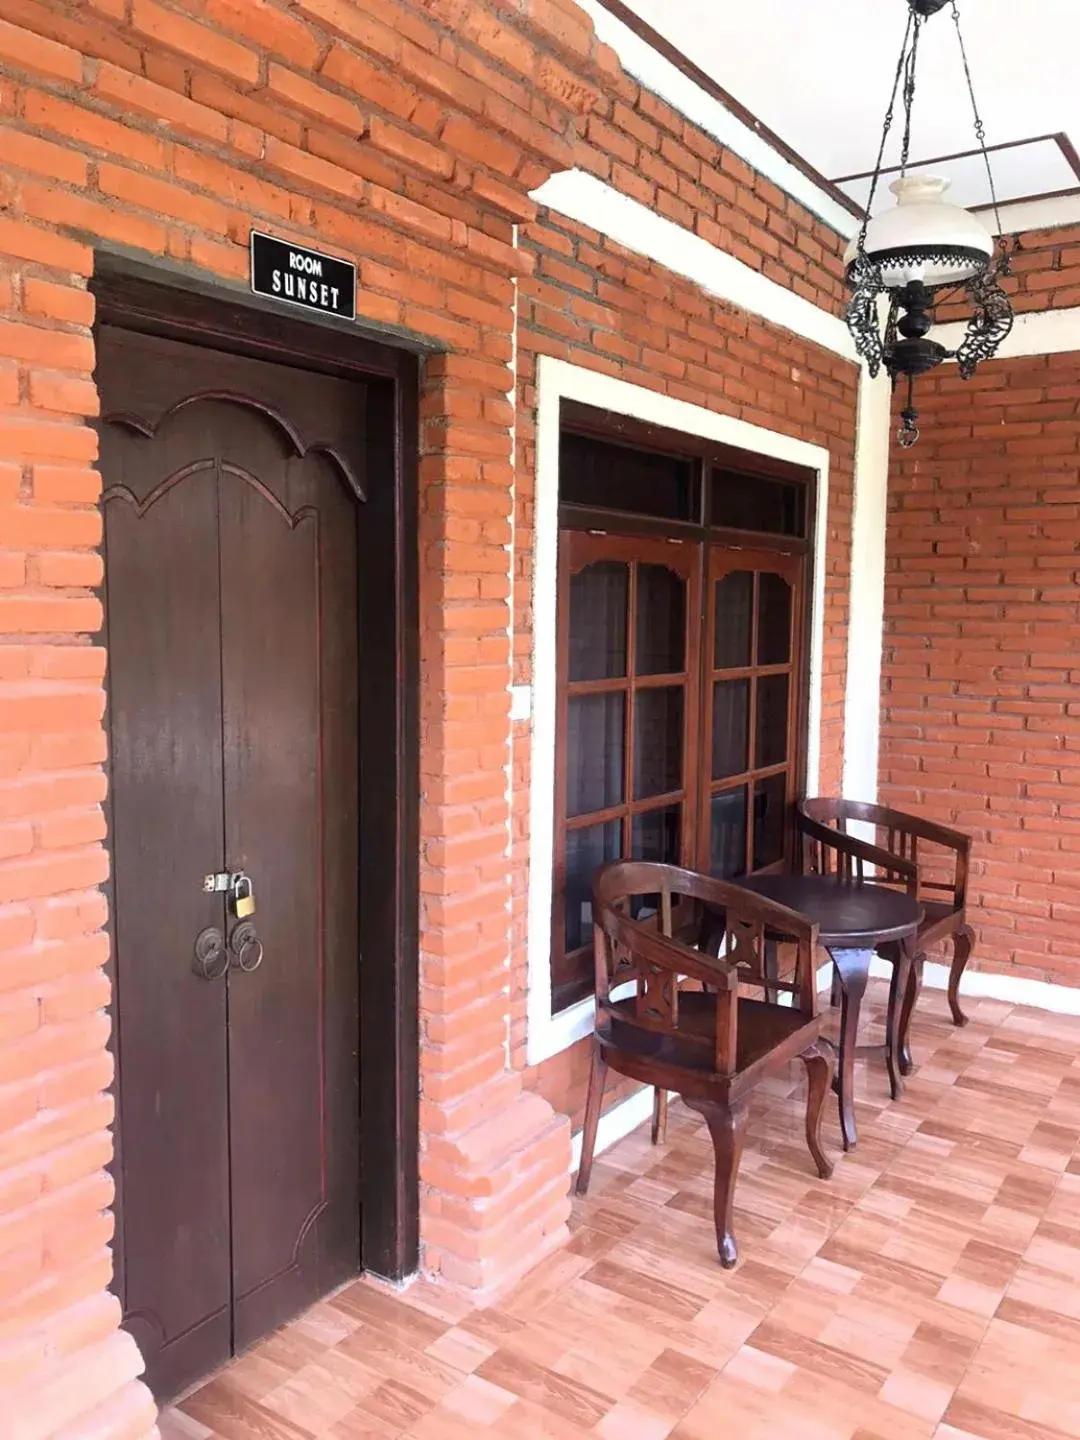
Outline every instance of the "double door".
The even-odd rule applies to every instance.
[[[175,1393],[356,1272],[359,1266],[358,823],[360,704],[358,528],[363,522],[363,396],[354,382],[103,326],[98,336],[105,525],[111,847],[118,1117],[116,1286],[159,1399]],[[243,872],[250,878],[254,910],[243,904],[219,877]]]
[[[804,554],[683,539],[565,530],[560,555],[556,828],[552,978],[556,1009],[571,1003],[592,989],[592,882],[596,867],[619,857],[687,866],[726,880],[779,866],[791,852],[791,806],[801,782],[804,718]]]

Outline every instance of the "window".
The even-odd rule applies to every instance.
[[[557,1011],[590,993],[593,984],[591,882],[596,867],[612,858],[631,857],[682,864],[728,879],[781,864],[790,843],[789,810],[802,779],[803,593],[806,541],[788,532],[805,528],[808,476],[765,478],[763,497],[754,498],[755,476],[716,465],[711,457],[647,455],[592,437],[566,435],[563,442],[559,561],[555,843],[552,946],[553,1011]],[[741,533],[724,534],[730,517],[762,528],[749,545]],[[725,483],[744,492],[720,504]]]

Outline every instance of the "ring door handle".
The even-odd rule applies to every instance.
[[[192,972],[200,978],[209,981],[221,980],[229,970],[230,962],[222,932],[214,926],[201,931],[195,942],[192,960]]]
[[[232,955],[231,964],[245,973],[251,973],[260,967],[264,954],[264,948],[253,923],[249,921],[242,921],[235,926],[230,936],[229,944]]]

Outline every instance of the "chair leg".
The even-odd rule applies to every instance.
[[[841,1006],[843,993],[842,984],[838,970],[834,966],[832,973],[830,1000],[831,1008],[838,1008]]]
[[[767,1003],[776,1005],[779,997],[779,991],[775,986],[767,982],[779,980],[779,958],[777,941],[766,939],[764,943],[763,972],[764,988],[764,998]]]
[[[733,1230],[734,1194],[748,1120],[748,1109],[745,1101],[731,1105],[710,1101],[691,1101],[684,1098],[684,1103],[702,1114],[709,1128],[715,1154],[714,1210],[717,1245],[720,1262],[725,1269],[734,1268],[738,1259],[738,1246]]]
[[[965,924],[953,937],[953,955],[948,984],[948,1001],[955,1026],[963,1027],[968,1023],[968,1018],[962,1011],[959,1001],[959,989],[961,980],[972,951],[975,939],[975,934],[971,927]]]
[[[662,1087],[656,1087],[654,1091],[653,1113],[651,1137],[653,1145],[666,1143],[667,1120],[668,1114],[668,1092]]]
[[[896,1042],[896,1052],[898,1056],[898,1068],[900,1076],[907,1076],[912,1072],[914,1065],[910,1047],[910,1023],[922,987],[924,966],[926,957],[924,952],[919,952],[914,958],[911,964],[902,998]],[[892,997],[890,992],[890,1007],[892,1004]]]
[[[822,1148],[821,1137],[824,1103],[831,1088],[836,1066],[836,1057],[832,1046],[819,1040],[800,1056],[806,1066],[808,1081],[808,1091],[806,1115],[806,1140],[820,1177],[827,1180],[831,1177],[834,1167]]]
[[[585,1117],[582,1135],[582,1153],[575,1190],[578,1196],[587,1195],[593,1161],[596,1138],[608,1068],[601,1055],[599,1046],[594,1040],[594,1046]]]

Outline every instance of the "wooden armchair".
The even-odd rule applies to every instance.
[[[820,1175],[827,1179],[833,1171],[820,1143],[823,1105],[836,1065],[831,1047],[821,1041],[815,989],[816,926],[802,916],[732,885],[668,865],[618,860],[599,869],[593,882],[597,1018],[577,1193],[587,1193],[608,1068],[662,1091],[673,1091],[706,1119],[715,1152],[714,1210],[719,1261],[729,1269],[739,1256],[733,1229],[734,1191],[747,1122],[748,1096],[762,1079],[800,1056],[809,1075],[805,1136]],[[765,979],[766,939],[791,945],[797,953],[793,980]],[[720,959],[694,949],[675,936],[700,933],[704,906],[723,929]],[[740,986],[790,994],[790,1006],[741,997]],[[700,982],[702,990],[680,989],[680,980]]]
[[[959,1003],[960,983],[976,938],[966,919],[967,887],[972,841],[969,836],[939,824],[883,806],[834,798],[818,798],[803,801],[796,807],[804,868],[833,867],[852,878],[871,878],[877,883],[904,885],[916,895],[926,915],[916,938],[917,957],[905,999],[900,1033],[907,1035],[907,1024],[919,990],[927,947],[951,939],[952,955],[947,996],[955,1025],[968,1023]],[[875,842],[868,842],[849,833],[849,826],[861,823],[875,828]],[[911,1064],[906,1044],[900,1067],[906,1074]],[[877,873],[867,876],[868,867],[874,867]]]

